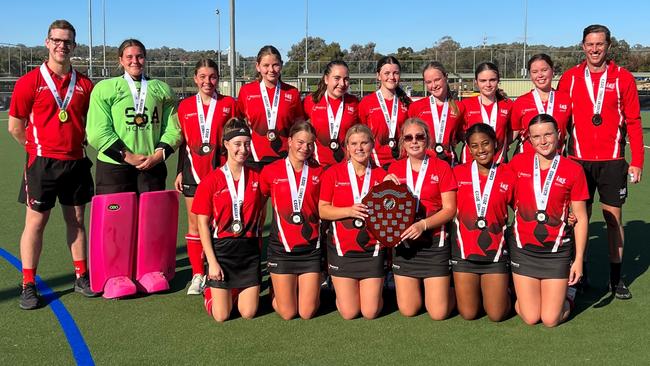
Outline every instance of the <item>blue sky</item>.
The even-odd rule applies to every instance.
[[[399,46],[411,46],[415,51],[431,46],[442,37],[448,35],[465,46],[479,46],[487,36],[487,43],[522,42],[524,33],[524,0],[480,1],[467,0],[463,1],[413,0],[404,1],[366,0],[309,0],[309,35],[321,37],[327,42],[338,42],[344,49],[353,44],[377,43],[376,51],[383,53],[395,52]],[[218,45],[216,8],[221,9],[221,49],[229,48],[229,0],[200,1],[196,0],[173,1],[155,0],[106,0],[106,43],[116,47],[124,38],[138,38],[149,48],[165,46],[183,48],[187,50],[216,49]],[[596,0],[586,1],[548,0],[542,1],[528,0],[528,44],[571,45],[580,42],[582,29],[593,22],[608,25],[615,37],[626,40],[630,45],[638,44],[650,45],[650,33],[646,28],[650,5],[647,1],[614,1]],[[252,57],[263,44],[274,44],[284,54],[305,35],[305,0],[237,0],[236,5],[236,49],[243,55]],[[0,24],[0,42],[25,44],[30,46],[43,44],[47,28],[53,19],[62,18],[70,20],[77,30],[77,42],[87,44],[89,40],[88,23],[88,0],[53,1],[49,0],[13,0],[2,3],[3,14]],[[93,0],[93,45],[102,44],[102,0]]]

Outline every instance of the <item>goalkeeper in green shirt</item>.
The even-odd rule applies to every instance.
[[[180,144],[181,136],[176,107],[176,99],[170,87],[160,80],[145,78],[144,73],[146,49],[140,41],[133,39],[123,41],[119,48],[119,62],[125,71],[124,75],[99,82],[92,92],[88,114],[86,131],[89,144],[98,151],[96,174],[96,194],[103,194],[125,192],[134,192],[139,193],[151,191],[164,190],[167,171],[164,162]]]

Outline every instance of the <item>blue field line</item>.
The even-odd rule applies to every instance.
[[[82,335],[73,318],[60,300],[56,298],[52,289],[38,276],[36,276],[36,286],[46,302],[49,302],[49,306],[51,310],[57,318],[67,339],[74,357],[78,365],[94,365],[93,359],[87,345],[84,340]],[[22,271],[22,266],[20,261],[5,249],[0,247],[0,255],[19,271]]]

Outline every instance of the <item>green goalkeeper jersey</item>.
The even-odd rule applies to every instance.
[[[147,91],[143,116],[136,117],[136,110],[131,92],[126,80],[122,76],[100,81],[94,88],[91,94],[86,129],[88,143],[99,152],[97,159],[103,162],[117,164],[122,163],[110,157],[116,155],[106,151],[117,146],[123,146],[133,153],[145,155],[152,155],[157,147],[164,147],[166,151],[177,149],[181,141],[181,132],[178,120],[176,99],[170,87],[164,82],[154,79],[147,79]],[[135,83],[139,93],[141,83],[138,79]]]

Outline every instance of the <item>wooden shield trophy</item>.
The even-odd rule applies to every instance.
[[[416,200],[408,189],[406,184],[398,185],[389,180],[371,188],[362,201],[369,209],[369,216],[366,220],[366,227],[381,244],[383,247],[393,247],[400,243],[400,235],[414,222],[416,211]]]

